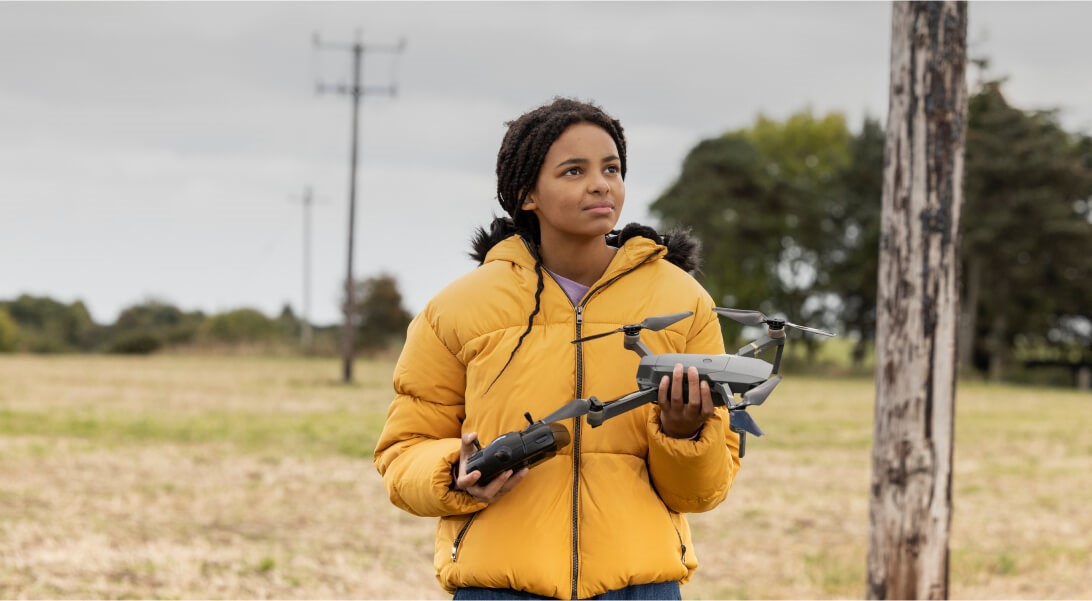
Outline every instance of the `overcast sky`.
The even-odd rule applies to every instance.
[[[855,131],[865,115],[886,115],[891,9],[887,3],[249,3],[0,3],[0,300],[26,293],[86,303],[97,321],[110,324],[124,307],[152,298],[206,313],[251,306],[274,316],[286,302],[300,312],[303,294],[303,190],[314,188],[311,317],[317,323],[335,323],[346,262],[351,101],[345,96],[315,94],[315,82],[348,82],[349,52],[313,50],[313,32],[330,41],[351,41],[358,27],[368,45],[408,40],[402,56],[372,53],[365,59],[365,83],[378,87],[397,79],[398,97],[368,96],[361,108],[356,276],[394,273],[410,310],[416,312],[445,284],[475,266],[466,256],[472,229],[497,213],[493,169],[505,122],[559,94],[594,100],[624,122],[631,159],[622,221],[651,221],[646,206],[675,179],[687,150],[702,139],[749,125],[759,113],[781,119],[802,108],[843,112]],[[991,58],[993,75],[1008,75],[1007,95],[1020,108],[1059,108],[1066,127],[1092,132],[1092,53],[1088,41],[1092,3],[971,3],[969,37],[973,54]]]

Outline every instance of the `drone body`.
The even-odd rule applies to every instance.
[[[769,379],[773,369],[772,364],[759,359],[734,355],[661,354],[642,357],[638,367],[636,380],[639,388],[657,388],[662,377],[672,375],[675,364],[681,364],[685,371],[694,366],[698,371],[699,379],[709,382],[714,404],[718,406],[730,406],[734,404],[732,397],[733,393],[744,393]],[[682,398],[688,398],[688,380],[683,378]]]
[[[716,313],[748,325],[768,325],[767,334],[740,349],[736,354],[707,355],[678,353],[654,354],[639,340],[642,329],[657,331],[693,314],[689,312],[647,318],[643,322],[572,341],[581,343],[618,333],[624,333],[624,347],[641,356],[636,378],[638,390],[607,403],[600,402],[595,396],[571,401],[537,423],[525,414],[530,425],[525,430],[502,435],[485,448],[479,450],[468,460],[467,472],[477,469],[482,472],[479,483],[487,483],[504,471],[533,465],[552,456],[569,442],[568,432],[555,422],[585,415],[590,426],[597,427],[611,418],[657,400],[661,378],[673,375],[676,364],[697,369],[699,379],[708,382],[714,405],[727,407],[730,417],[730,429],[740,435],[739,456],[745,455],[746,433],[762,437],[763,433],[747,411],[748,407],[762,404],[780,381],[778,371],[786,338],[784,327],[788,327],[829,336],[834,334],[776,319],[769,319],[759,312],[716,308]],[[773,363],[758,359],[753,355],[774,345],[778,350]],[[682,397],[688,399],[688,379],[683,378]],[[738,393],[742,400],[735,401]]]

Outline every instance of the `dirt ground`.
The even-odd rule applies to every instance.
[[[407,515],[391,506],[368,453],[388,402],[390,363],[360,364],[355,387],[337,386],[333,362],[298,359],[219,359],[165,356],[148,359],[0,357],[0,598],[243,598],[446,599],[431,570],[435,521]],[[690,516],[701,567],[682,593],[685,599],[862,597],[867,549],[872,387],[866,380],[787,379],[771,401],[753,412],[768,436],[750,442],[743,469],[727,501],[712,512]],[[957,421],[951,598],[1092,598],[1092,515],[1085,503],[1092,486],[1092,395],[969,385],[961,386]]]

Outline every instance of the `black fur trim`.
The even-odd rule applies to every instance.
[[[471,240],[472,250],[468,255],[480,264],[484,263],[488,251],[501,241],[513,235],[518,233],[515,223],[510,218],[506,217],[494,217],[488,232],[480,226],[476,228]]]
[[[700,273],[701,260],[700,253],[700,241],[690,236],[690,228],[676,227],[669,230],[665,235],[661,235],[652,227],[636,223],[629,223],[620,231],[613,232],[607,237],[608,244],[619,247],[632,237],[639,236],[644,237],[667,247],[667,253],[665,259],[686,271],[695,274]]]

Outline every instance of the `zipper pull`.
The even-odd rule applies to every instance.
[[[457,545],[453,545],[452,547],[451,556],[451,561],[454,562],[456,561],[457,549]]]
[[[583,314],[583,306],[581,305],[576,307],[576,322],[577,326],[582,325],[583,321],[582,312]]]

